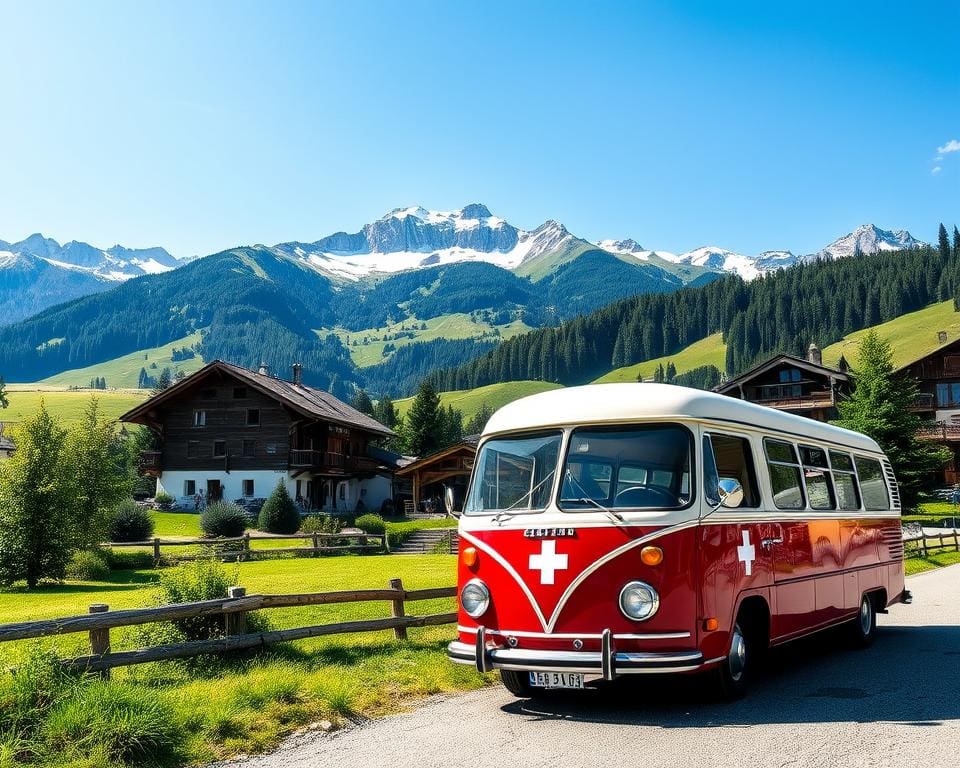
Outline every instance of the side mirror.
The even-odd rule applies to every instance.
[[[743,500],[744,496],[743,488],[738,480],[730,478],[720,478],[718,485],[718,495],[720,499],[720,505],[727,508],[734,508],[739,507]]]
[[[459,517],[460,515],[459,511],[455,510],[454,488],[445,485],[444,496],[444,502],[446,511],[449,516],[455,517]]]

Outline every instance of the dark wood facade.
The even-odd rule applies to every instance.
[[[461,509],[463,503],[470,474],[473,468],[480,436],[471,436],[458,443],[415,461],[397,471],[398,478],[409,478],[412,483],[413,504],[416,510],[423,511],[423,505],[426,500],[437,500],[441,511],[446,486],[453,489],[455,505]]]
[[[851,382],[847,372],[822,365],[819,348],[812,344],[806,360],[788,355],[779,355],[735,378],[718,386],[715,391],[733,397],[821,421],[827,421],[837,417],[836,405],[838,398],[850,392]]]

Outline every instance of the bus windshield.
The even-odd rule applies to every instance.
[[[556,432],[492,439],[484,444],[478,456],[472,486],[464,508],[464,514],[504,512],[517,513],[544,510],[550,501],[561,442],[561,432]]]
[[[691,484],[691,435],[686,429],[675,425],[604,428],[579,428],[572,434],[563,473],[560,506],[564,511],[574,511],[614,509],[676,509],[685,507],[692,501]]]

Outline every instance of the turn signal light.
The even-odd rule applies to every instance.
[[[705,631],[713,631],[717,630],[719,626],[719,621],[715,618],[709,618],[704,620],[703,624]]]
[[[472,567],[477,563],[478,557],[476,548],[472,547],[466,547],[461,554],[461,561],[468,567]]]
[[[652,566],[659,565],[663,560],[663,552],[661,548],[654,546],[647,546],[642,548],[640,555],[641,556],[641,560],[645,565]]]

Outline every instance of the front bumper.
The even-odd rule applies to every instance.
[[[601,652],[591,651],[536,650],[511,648],[494,645],[487,641],[485,630],[481,627],[477,632],[477,638],[474,644],[455,641],[448,644],[448,658],[456,663],[473,665],[481,672],[499,669],[524,671],[573,672],[599,676],[606,680],[614,680],[618,675],[690,672],[700,668],[704,663],[702,654],[698,651],[664,652],[617,652],[613,647],[612,636],[608,629],[603,635]]]

